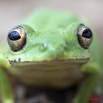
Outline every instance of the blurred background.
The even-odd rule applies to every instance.
[[[103,37],[102,33],[103,29],[103,0],[0,0],[0,41],[5,39],[4,38],[8,33],[9,30],[16,25],[19,24],[32,12],[38,9],[39,8],[50,8],[62,10],[67,11],[71,11],[75,13],[81,17],[85,18],[91,23],[99,37],[101,44],[102,45],[103,45]],[[102,46],[102,50],[103,50],[103,46]]]
[[[21,23],[21,21],[25,19],[31,12],[37,9],[42,7],[49,8],[60,9],[58,10],[72,11],[78,15],[87,19],[92,24],[96,31],[98,35],[98,36],[102,43],[103,43],[102,41],[103,35],[102,36],[103,22],[103,0],[0,0],[0,36],[1,40],[3,35],[4,37],[12,27],[16,25]]]

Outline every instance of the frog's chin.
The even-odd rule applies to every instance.
[[[22,62],[10,62],[11,64],[11,68],[9,70],[10,73],[18,78],[18,79],[26,84],[31,85],[40,86],[57,87],[58,87],[62,88],[67,87],[77,82],[78,83],[81,79],[82,78],[85,76],[81,71],[81,66],[89,61],[89,58],[85,59],[81,59],[71,60],[72,59],[66,60],[58,60],[46,61],[32,62],[28,61]]]

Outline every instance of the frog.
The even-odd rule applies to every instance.
[[[72,101],[72,103],[89,103],[89,99],[93,92],[93,91],[97,89],[99,82],[101,79],[102,73],[101,60],[101,51],[99,42],[97,37],[95,33],[90,29],[90,25],[87,21],[83,19],[71,12],[54,10],[41,9],[43,10],[38,10],[36,11],[32,14],[20,24],[13,27],[8,33],[6,41],[1,45],[0,54],[0,91],[2,99],[2,103],[14,103],[15,97],[15,95],[12,86],[11,79],[15,78],[20,81],[26,85],[35,86],[64,89],[62,88],[65,88],[70,87],[78,83],[80,83],[80,87],[78,91]],[[12,78],[9,78],[10,75]]]

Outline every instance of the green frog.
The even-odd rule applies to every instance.
[[[65,88],[70,87],[82,81],[80,88],[76,94],[72,102],[73,103],[88,103],[90,97],[93,92],[97,87],[102,74],[101,63],[101,52],[99,43],[96,36],[89,27],[89,24],[83,20],[84,19],[78,17],[74,14],[70,12],[64,12],[52,10],[38,10],[30,16],[24,21],[19,25],[14,26],[8,33],[7,37],[7,41],[1,46],[0,53],[0,91],[3,103],[14,103],[14,99],[15,97],[10,80],[12,78],[9,78],[7,74],[13,78],[15,78],[20,81],[26,85],[43,87],[56,88],[62,89]]]

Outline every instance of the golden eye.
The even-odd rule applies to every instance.
[[[78,28],[77,27],[77,31],[78,41],[79,43],[83,48],[88,49],[91,43],[92,43],[93,37],[92,31],[87,27],[83,24],[80,24]]]
[[[7,41],[8,39],[8,43],[12,51],[16,51],[14,52],[21,50],[24,46],[26,42],[26,33],[23,27],[19,25],[17,25],[17,26],[10,30],[8,34]]]

